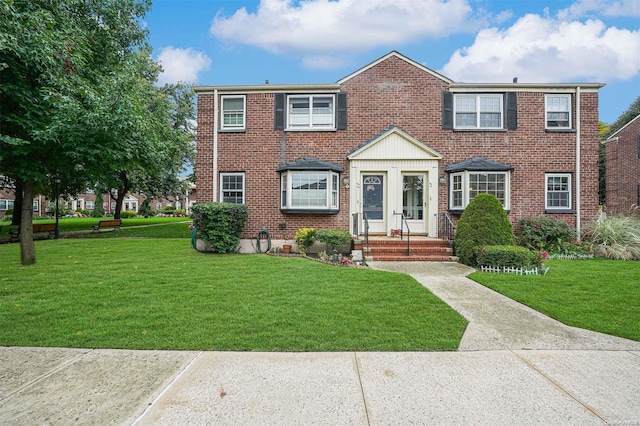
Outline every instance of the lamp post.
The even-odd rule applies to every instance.
[[[55,231],[54,236],[55,240],[60,238],[59,225],[59,188],[61,181],[60,177],[58,175],[54,176],[55,190]]]

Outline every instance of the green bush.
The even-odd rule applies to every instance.
[[[102,196],[97,191],[96,194],[96,199],[94,203],[94,208],[91,212],[90,216],[95,218],[99,218],[104,216],[105,212],[104,209]]]
[[[151,199],[147,198],[141,203],[138,213],[141,216],[145,217],[145,218],[153,215],[153,213],[150,204],[150,200]]]
[[[185,215],[185,211],[182,209],[175,209],[173,212],[173,214],[178,215]]]
[[[539,255],[522,246],[508,245],[493,245],[491,246],[485,246],[480,249],[477,259],[479,265],[498,267],[525,268],[530,268],[540,263],[541,259]]]
[[[337,249],[341,249],[349,244],[351,240],[351,236],[349,232],[344,230],[332,229],[322,229],[317,232],[317,240],[323,242],[327,244],[330,250]]]
[[[553,254],[557,254],[562,253],[564,243],[571,241],[575,238],[575,234],[571,227],[564,221],[545,216],[537,216],[530,218],[522,219],[517,222],[515,233],[518,244],[535,251],[546,251]]]
[[[159,211],[162,213],[169,214],[173,214],[176,209],[176,207],[172,205],[169,205],[164,207]]]
[[[511,245],[514,241],[513,228],[501,203],[496,197],[490,194],[478,194],[469,204],[464,211],[458,222],[454,239],[455,252],[461,263],[471,266],[477,266],[477,252],[480,247],[488,245]]]
[[[309,247],[313,245],[316,239],[316,230],[313,228],[301,228],[296,231],[294,238],[296,242],[299,252],[305,254]]]
[[[624,260],[640,260],[640,220],[629,217],[621,216],[607,216],[591,224],[585,232],[584,239],[584,244],[591,249],[593,253],[597,256],[613,259]]]
[[[135,217],[137,216],[137,212],[133,211],[121,211],[120,216],[120,218],[124,219],[129,218]]]
[[[197,231],[198,236],[212,247],[213,250],[219,253],[231,253],[236,252],[244,229],[248,218],[248,211],[246,205],[229,203],[206,203],[194,205],[192,210],[194,219],[193,223]]]

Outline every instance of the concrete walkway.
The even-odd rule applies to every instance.
[[[0,424],[17,425],[119,424],[156,425],[490,425],[640,425],[640,343],[564,326],[463,277],[469,270],[457,264],[376,264],[371,267],[408,272],[470,320],[459,352],[389,353],[372,352],[340,353],[273,353],[109,350],[0,347]]]

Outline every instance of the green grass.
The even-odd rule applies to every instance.
[[[570,261],[564,260],[546,260],[545,265],[552,267],[546,276],[522,276],[476,272],[468,277],[480,283],[568,325],[640,341],[640,263],[631,261],[617,261],[599,259]]]
[[[59,228],[61,233],[92,230],[92,225],[98,224],[100,218],[84,217],[86,218],[59,218]],[[191,221],[191,218],[185,217],[151,217],[147,218],[139,217],[122,219],[122,223],[121,227],[123,228],[147,225],[163,224],[179,222]],[[8,235],[8,231],[13,227],[8,220],[2,220],[0,223],[3,229],[0,233],[1,237]],[[48,218],[43,220],[38,218],[33,220],[37,223],[54,223],[55,219]],[[105,218],[103,219],[110,219],[113,217]]]
[[[219,255],[198,253],[191,248],[189,239],[125,239],[63,239],[36,242],[37,264],[27,267],[19,266],[19,244],[0,245],[0,345],[160,349],[259,351],[420,351],[457,349],[466,325],[465,320],[408,275],[360,268],[336,267],[301,258],[260,255]]]

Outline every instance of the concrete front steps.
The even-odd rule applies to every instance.
[[[368,247],[365,242],[363,249],[363,254],[366,261],[458,261],[457,257],[453,255],[453,250],[445,240],[420,236],[410,236],[409,254],[407,251],[407,239],[405,234],[403,239],[396,237],[370,237]]]

